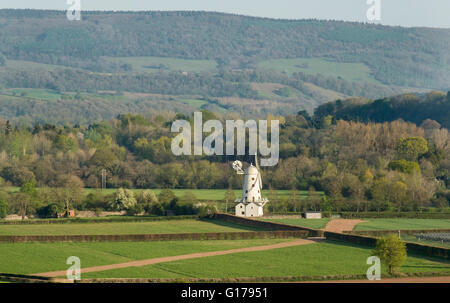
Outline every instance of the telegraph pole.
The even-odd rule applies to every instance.
[[[102,177],[102,190],[105,189],[106,189],[106,169],[102,169],[101,173]]]

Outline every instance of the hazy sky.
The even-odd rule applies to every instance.
[[[367,22],[366,12],[370,6],[366,2],[381,1],[381,19],[379,23],[390,25],[440,27],[450,28],[450,0],[270,0],[159,0],[81,0],[81,10],[197,10],[225,12],[264,17],[294,19],[312,18]],[[68,8],[67,0],[0,0],[0,8],[23,8],[46,9],[59,9],[64,10]]]

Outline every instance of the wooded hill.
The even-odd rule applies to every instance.
[[[320,120],[324,117],[331,115],[334,119],[338,120],[342,119],[363,122],[388,122],[400,119],[421,125],[425,128],[437,126],[438,127],[442,126],[450,130],[450,91],[446,94],[439,92],[432,92],[427,94],[406,94],[375,100],[369,100],[360,98],[356,98],[343,101],[339,100],[322,105],[315,110],[316,118]],[[434,120],[434,123],[430,124],[429,119]],[[441,125],[438,126],[436,122]]]
[[[42,121],[42,117],[51,117],[44,113],[37,117],[27,112],[29,103],[48,105],[46,97],[33,92],[23,96],[20,92],[11,99],[11,88],[50,89],[53,96],[60,95],[51,106],[52,118],[65,111],[68,95],[79,93],[96,94],[103,91],[119,95],[126,92],[166,95],[167,102],[162,108],[185,112],[200,109],[264,116],[268,113],[291,114],[301,109],[311,113],[318,105],[339,99],[360,96],[370,99],[377,99],[403,93],[431,89],[450,90],[450,29],[407,28],[348,22],[309,20],[278,20],[208,12],[83,12],[81,22],[69,22],[64,11],[24,10],[0,10],[0,105],[15,107],[0,114],[2,118]],[[132,112],[137,103],[133,98],[126,100],[127,105],[116,103],[110,105],[111,114],[100,113],[95,118],[86,111],[67,122],[92,122],[111,118],[119,112]],[[144,110],[161,110],[158,100],[146,94],[139,101],[150,103]],[[96,107],[100,98],[84,95],[83,106]],[[110,97],[103,97],[102,102],[108,102]],[[62,123],[67,121],[50,121]]]

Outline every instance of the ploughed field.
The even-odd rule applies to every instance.
[[[130,234],[155,234],[188,233],[229,232],[241,232],[262,231],[263,229],[212,219],[204,220],[186,219],[188,220],[176,220],[141,222],[78,223],[56,224],[34,224],[0,225],[0,235],[107,235]]]

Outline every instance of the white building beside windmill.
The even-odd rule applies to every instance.
[[[245,217],[258,217],[263,216],[263,207],[268,201],[266,198],[262,198],[262,180],[257,157],[255,154],[255,161],[256,167],[252,164],[244,170],[242,168],[242,163],[238,161],[233,162],[233,167],[237,172],[239,174],[244,174],[244,183],[243,190],[241,198],[234,201],[238,203],[235,208],[235,215]]]

